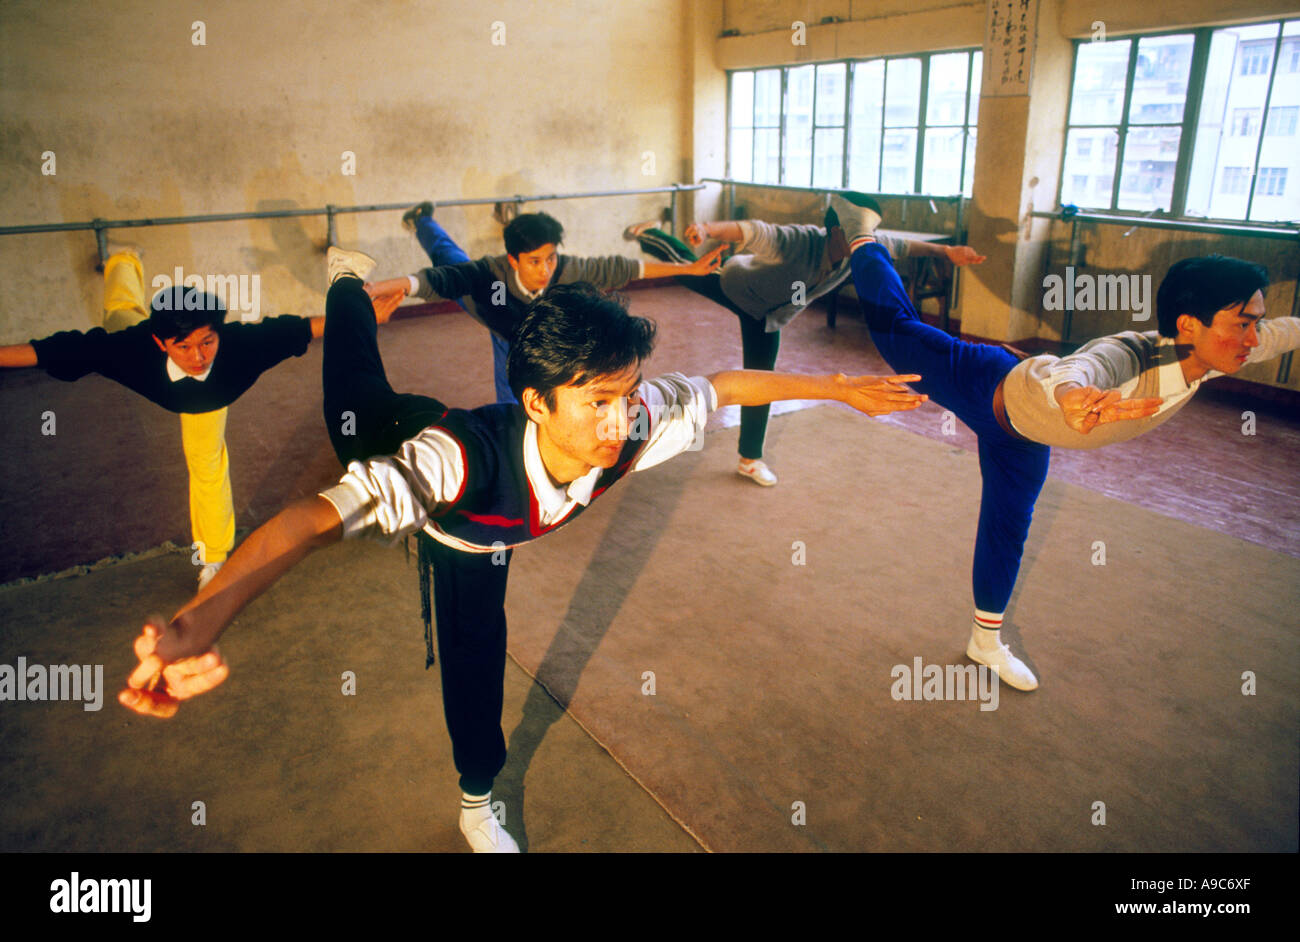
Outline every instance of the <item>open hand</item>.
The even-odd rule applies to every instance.
[[[1056,390],[1056,398],[1068,426],[1082,434],[1086,434],[1099,424],[1143,418],[1156,414],[1163,402],[1162,398],[1122,399],[1119,390],[1104,391],[1092,386]]]
[[[957,246],[945,246],[944,251],[947,258],[954,266],[962,266],[970,264],[980,264],[986,260],[986,256],[980,254],[970,246],[961,245]]]
[[[202,655],[184,658],[168,663],[154,652],[165,631],[156,620],[150,619],[134,643],[134,652],[141,662],[127,679],[127,688],[119,692],[118,701],[135,712],[167,719],[175,714],[181,701],[212,689],[224,681],[230,671],[215,646]]]
[[[376,294],[371,297],[377,324],[384,324],[388,322],[393,312],[406,296],[405,292],[400,290],[381,294]]]
[[[691,264],[686,273],[690,275],[707,275],[717,270],[721,264],[720,256],[727,246],[723,245],[717,247]]]
[[[916,408],[929,399],[927,395],[915,393],[906,387],[904,383],[921,381],[920,374],[904,374],[885,377],[870,376],[844,377],[837,380],[847,386],[841,400],[872,417]]]

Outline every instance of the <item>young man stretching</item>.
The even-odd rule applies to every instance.
[[[181,417],[182,442],[189,474],[189,498],[192,533],[204,564],[198,576],[200,589],[215,575],[235,543],[235,520],[227,452],[224,436],[228,406],[240,397],[262,373],[289,357],[303,355],[312,339],[321,336],[325,319],[285,315],[248,323],[225,323],[226,309],[218,298],[187,285],[161,290],[146,308],[143,291],[143,269],[136,249],[117,246],[105,263],[104,326],[87,332],[63,331],[30,343],[0,347],[0,367],[40,367],[59,380],[73,381],[95,372],[112,379]]]
[[[773,370],[780,346],[780,331],[813,301],[840,287],[850,276],[849,247],[832,211],[826,212],[823,228],[813,225],[778,225],[758,220],[692,223],[684,233],[689,244],[697,247],[712,238],[732,245],[736,252],[716,273],[678,277],[678,283],[731,311],[739,319],[744,369]],[[738,474],[764,487],[778,484],[777,476],[762,459],[770,408],[766,405],[741,408]],[[896,258],[926,255],[962,265],[984,261],[970,246],[948,246],[884,236],[878,238]],[[690,259],[692,251],[677,240],[646,222],[626,229],[624,237],[635,238],[648,254],[667,259]]]
[[[425,201],[403,215],[403,223],[412,230],[435,266],[406,277],[379,282],[369,288],[372,298],[397,293],[401,296],[417,295],[425,300],[453,299],[491,331],[494,363],[494,382],[498,402],[515,402],[507,376],[508,339],[530,304],[556,285],[585,282],[602,289],[618,289],[637,279],[654,279],[686,274],[704,274],[716,269],[721,249],[687,264],[663,264],[616,256],[589,258],[561,255],[557,251],[565,233],[560,223],[546,212],[521,214],[508,223],[503,232],[506,254],[472,261],[433,218],[433,204]]]
[[[832,197],[832,205],[850,240],[854,281],[876,348],[893,369],[923,374],[918,388],[970,427],[978,435],[982,493],[973,564],[974,620],[966,655],[998,671],[1002,681],[1024,691],[1038,686],[1034,673],[1001,642],[999,631],[1017,576],[1035,502],[1046,477],[1051,447],[1092,448],[1128,440],[1161,425],[1187,403],[1203,381],[1300,347],[1300,318],[1286,317],[1264,321],[1267,274],[1260,265],[1221,256],[1187,258],[1172,266],[1157,291],[1158,332],[1125,332],[1093,340],[1066,358],[1042,354],[1022,360],[1000,346],[963,342],[923,323],[915,312],[883,246],[873,240],[880,210],[870,198],[852,192]]]
[[[118,699],[144,715],[171,716],[180,700],[218,685],[228,672],[212,645],[238,611],[312,550],[346,538],[369,536],[391,542],[420,531],[432,538],[434,595],[445,712],[463,795],[460,828],[475,852],[513,852],[518,846],[490,813],[490,787],[507,758],[501,720],[506,642],[505,596],[510,550],[571,521],[618,480],[690,449],[701,439],[709,411],[728,404],[752,405],[782,399],[835,399],[873,415],[917,407],[924,399],[899,384],[919,377],[801,376],[744,370],[691,378],[676,373],[643,381],[640,366],[652,351],[655,325],[587,285],[559,286],[532,306],[512,339],[508,374],[519,403],[451,410],[436,399],[393,392],[376,346],[373,308],[361,281],[373,263],[363,255],[332,250],[325,333],[324,398],[332,442],[348,469],[338,485],[289,507],[247,538],[213,582],[182,608],[167,626],[147,625],[135,645],[141,662]],[[344,411],[355,419],[354,435],[341,432]]]

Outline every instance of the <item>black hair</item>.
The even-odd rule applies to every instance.
[[[503,235],[507,254],[517,258],[520,254],[534,251],[548,244],[558,245],[562,242],[564,233],[563,227],[555,218],[544,212],[523,214],[516,217],[505,227]]]
[[[158,292],[151,300],[150,331],[162,341],[183,339],[198,329],[207,326],[215,330],[225,321],[226,309],[220,299],[213,294],[201,291],[193,286],[178,285]]]
[[[1269,282],[1265,266],[1240,259],[1215,254],[1184,259],[1177,262],[1167,272],[1157,292],[1156,301],[1159,335],[1171,338],[1178,336],[1177,319],[1182,314],[1192,315],[1207,326],[1211,325],[1217,311],[1239,303],[1243,305],[1258,291],[1266,289]]]
[[[521,402],[523,390],[531,387],[541,395],[549,410],[556,409],[556,388],[569,385],[581,386],[600,376],[620,373],[648,358],[654,347],[656,327],[652,320],[628,314],[626,300],[617,295],[605,295],[588,283],[558,285],[532,303],[513,333],[507,367],[510,388]]]

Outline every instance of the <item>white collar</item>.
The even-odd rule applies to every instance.
[[[529,421],[525,430],[524,441],[524,466],[530,485],[538,503],[542,524],[548,525],[560,516],[571,502],[584,505],[589,504],[597,480],[602,470],[598,467],[593,468],[586,474],[560,489],[553,484],[541,458],[538,442],[538,428],[535,422]]]
[[[1176,348],[1176,338],[1160,337],[1157,343],[1157,371],[1159,386],[1159,395],[1165,397],[1183,392],[1196,387],[1202,380],[1197,380],[1189,385],[1183,372]],[[1209,372],[1202,379],[1210,378]]]
[[[516,270],[512,267],[511,274],[519,294],[531,302],[535,300],[549,287],[549,283],[540,290],[535,292],[528,291],[523,285]]]
[[[166,365],[166,369],[169,378],[173,383],[187,378],[202,381],[206,380],[210,374],[214,361],[210,362],[208,367],[201,374],[193,375],[186,372],[182,369],[168,355]]]

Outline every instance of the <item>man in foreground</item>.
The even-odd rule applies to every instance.
[[[375,340],[375,317],[362,281],[374,262],[359,254],[331,251],[325,334],[324,400],[331,441],[348,470],[338,485],[290,506],[250,536],[209,586],[187,603],[167,625],[147,624],[135,644],[140,663],[118,699],[136,712],[158,716],[174,715],[179,701],[217,686],[229,671],[212,645],[239,611],[312,550],[346,538],[368,536],[392,542],[419,531],[430,538],[444,706],[463,795],[459,827],[475,852],[517,852],[516,843],[490,813],[490,787],[507,758],[501,719],[506,638],[504,603],[510,550],[573,520],[618,479],[691,449],[700,441],[710,411],[728,404],[752,405],[782,399],[834,399],[873,416],[916,407],[926,399],[900,385],[920,377],[805,376],[739,370],[691,379],[677,373],[643,381],[640,367],[653,348],[655,325],[586,285],[559,286],[531,307],[512,338],[508,377],[519,403],[451,410],[436,399],[395,393],[389,385]]]

